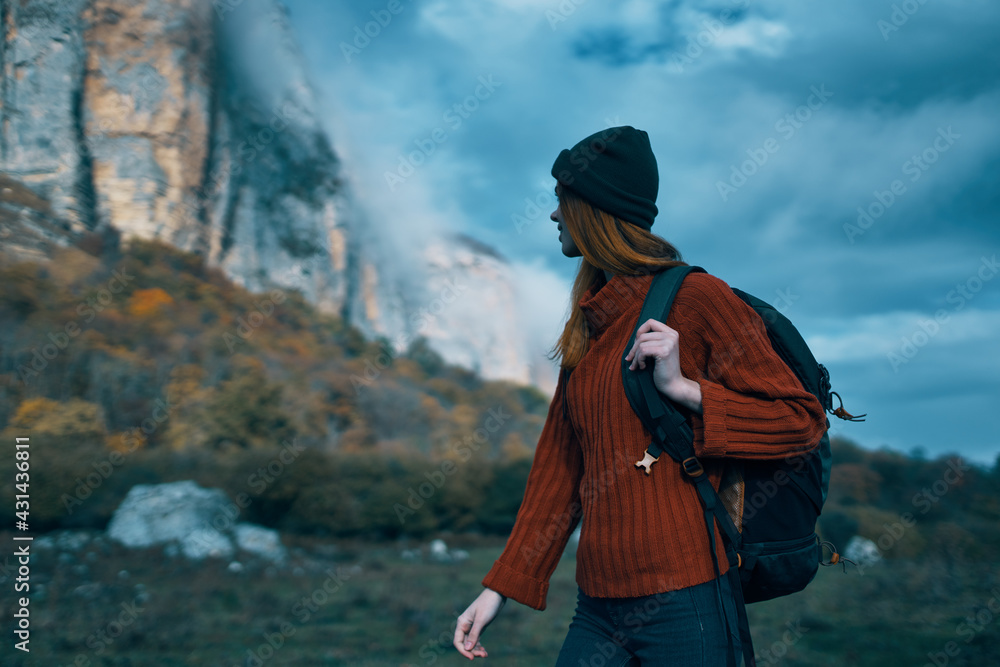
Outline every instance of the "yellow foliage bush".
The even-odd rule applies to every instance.
[[[19,433],[29,434],[42,440],[47,437],[67,437],[103,441],[106,431],[103,413],[98,405],[78,398],[71,399],[63,403],[43,397],[26,398],[18,407],[7,429]]]
[[[131,315],[137,317],[145,317],[159,313],[162,308],[174,304],[174,300],[167,292],[160,288],[138,289],[129,297],[128,310]]]

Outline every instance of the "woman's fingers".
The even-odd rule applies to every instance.
[[[454,647],[465,657],[472,659],[475,657],[487,657],[487,652],[480,642],[479,637],[483,628],[476,628],[474,622],[475,614],[471,617],[463,615],[458,618],[456,626],[453,643]]]
[[[458,651],[464,656],[471,659],[474,657],[474,651],[466,648],[466,643],[472,640],[470,631],[473,625],[473,619],[468,617],[463,614],[458,620],[456,626],[453,644]],[[476,647],[470,647],[475,649]]]
[[[480,595],[457,619],[453,644],[460,653],[471,660],[475,657],[487,657],[488,653],[479,640],[484,629],[489,625],[506,602],[506,598],[495,591],[487,588]]]
[[[678,338],[677,332],[663,323],[651,319],[641,325],[637,332],[636,338],[626,358],[630,362],[629,370],[645,369],[645,359],[651,357],[658,359],[668,356],[675,350]]]
[[[642,324],[637,331],[637,336],[652,331],[672,331],[672,329],[662,322],[651,318]]]

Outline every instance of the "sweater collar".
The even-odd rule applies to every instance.
[[[594,334],[598,335],[627,312],[642,304],[652,280],[652,275],[614,275],[611,280],[599,287],[595,285],[590,288],[579,302],[581,308]]]

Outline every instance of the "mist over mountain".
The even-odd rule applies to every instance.
[[[494,250],[470,237],[455,235],[436,221],[394,219],[358,195],[352,184],[351,167],[336,151],[336,137],[329,137],[285,9],[274,0],[248,0],[230,4],[177,0],[118,1],[114,0],[28,0],[1,6],[0,159],[3,253],[19,258],[43,258],[88,232],[118,231],[125,246],[133,239],[155,239],[200,255],[248,290],[295,289],[323,311],[340,315],[370,337],[384,337],[400,352],[421,335],[448,361],[479,371],[484,377],[550,385],[551,366],[527,340],[534,328],[524,322],[522,276]]]

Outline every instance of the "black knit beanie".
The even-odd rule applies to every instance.
[[[551,173],[563,186],[572,190],[580,197],[606,212],[647,230],[651,227],[658,211],[655,202],[658,191],[658,171],[647,133],[629,126],[609,128],[591,135],[579,142],[572,149],[562,150],[553,165]]]

